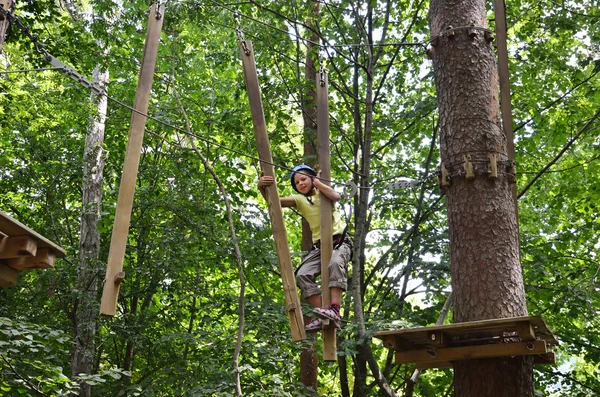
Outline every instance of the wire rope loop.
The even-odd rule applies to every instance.
[[[438,354],[437,351],[431,350],[427,350],[426,353],[432,358],[436,358]]]
[[[349,200],[351,199],[357,194],[358,188],[356,184],[352,182],[348,182],[345,184],[346,188],[351,188],[350,192],[344,192],[343,196],[345,200]]]

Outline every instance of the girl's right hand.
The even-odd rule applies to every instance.
[[[274,177],[272,176],[262,176],[259,178],[258,187],[260,190],[264,189],[265,187],[273,185],[274,181]]]

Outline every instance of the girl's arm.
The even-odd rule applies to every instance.
[[[266,201],[266,187],[273,185],[275,179],[271,176],[260,176],[258,184],[258,190]],[[291,196],[287,197],[280,197],[280,203],[282,207],[296,207],[295,199]]]
[[[325,184],[319,179],[321,174],[321,171],[319,171],[316,178],[313,179],[313,184],[319,191],[333,202],[337,202],[341,199],[341,195],[332,188],[329,186]]]

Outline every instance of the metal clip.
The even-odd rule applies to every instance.
[[[484,35],[485,39],[489,42],[491,42],[493,41],[495,37],[493,32],[489,30],[486,30]]]
[[[160,12],[160,8],[161,6],[160,1],[157,1],[156,3],[156,7],[155,18],[156,20],[160,20],[162,17],[162,13]]]
[[[497,170],[497,154],[493,153],[489,153],[488,156],[488,178],[491,179],[496,179],[498,175]]]
[[[320,79],[319,83],[321,87],[325,87],[325,72],[322,67],[319,72],[320,74]]]
[[[473,165],[471,161],[471,155],[469,154],[467,155],[463,155],[464,165],[463,163],[465,173],[465,177],[467,180],[474,179],[475,177],[474,172]]]
[[[242,30],[240,26],[240,14],[236,11],[233,16],[236,24],[236,28],[235,29],[238,42],[241,43],[243,51],[246,56],[250,56],[251,52],[247,45],[246,41],[244,39]]]
[[[450,25],[445,29],[445,33],[448,38],[453,38],[455,35],[455,31],[454,33],[453,27],[454,26]]]
[[[356,194],[358,190],[358,188],[356,184],[352,182],[347,182],[346,185],[346,187],[350,187],[351,191],[349,193],[345,192],[344,193],[343,195],[345,200],[348,200],[354,197]]]

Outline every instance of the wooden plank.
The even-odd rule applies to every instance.
[[[321,182],[329,186],[331,185],[329,181],[331,179],[330,166],[329,123],[328,98],[328,83],[327,74],[322,70],[318,73],[317,80],[317,120],[318,142],[319,168],[323,179]],[[329,286],[329,272],[328,267],[332,256],[333,246],[332,201],[322,194],[320,196],[321,210],[320,215],[321,225],[320,229],[321,239],[321,275],[322,305],[325,307],[331,305],[331,296]],[[323,339],[323,360],[326,362],[334,362],[337,360],[336,337],[336,327],[323,327],[322,335]]]
[[[520,338],[525,341],[531,341],[536,340],[535,331],[533,325],[528,321],[518,321],[520,322],[516,322],[516,331]]]
[[[306,339],[303,317],[297,291],[294,271],[291,259],[286,230],[278,191],[276,183],[266,188],[266,197],[280,270],[293,340],[298,341]],[[246,85],[253,122],[254,131],[258,149],[261,169],[264,175],[275,177],[274,169],[262,103],[252,44],[250,40],[240,41],[239,45]]]
[[[473,359],[526,355],[545,354],[547,350],[545,341],[533,341],[527,342],[506,343],[483,345],[445,348],[426,350],[417,350],[401,352],[396,352],[395,359],[397,364],[428,362],[442,362]]]
[[[0,240],[0,259],[17,258],[25,256],[35,256],[37,251],[37,243],[34,238],[28,235],[21,236],[17,236],[5,237]]]
[[[416,369],[420,370],[431,369],[438,369],[453,368],[453,363],[449,361],[442,361],[436,362],[429,361],[423,362],[416,363]],[[556,361],[555,352],[548,352],[542,354],[534,355],[534,365],[555,365]]]
[[[394,335],[387,335],[382,337],[383,342],[384,346],[390,349],[398,351],[414,350],[415,346],[408,340],[398,336]]]
[[[444,337],[444,333],[440,331],[429,331],[428,333],[428,337],[429,345],[433,347],[441,347],[445,345],[445,342],[446,338]]]
[[[4,288],[8,287],[12,287],[16,285],[17,277],[17,271],[3,264],[0,264],[0,287]]]
[[[37,242],[38,248],[47,247],[54,251],[57,258],[61,258],[66,255],[66,251],[62,248],[38,233],[24,225],[0,210],[0,232],[7,236],[19,236],[28,235],[33,237]]]
[[[122,271],[128,238],[128,234],[135,189],[146,121],[146,117],[139,113],[147,113],[157,56],[161,30],[164,17],[164,8],[158,12],[157,5],[155,2],[150,9],[148,26],[142,62],[134,105],[135,110],[132,115],[129,138],[125,158],[113,228],[101,303],[101,314],[105,316],[115,316],[120,284],[115,282],[117,275]]]
[[[534,364],[537,365],[555,365],[556,363],[556,357],[554,352],[548,352],[544,354],[536,355],[534,358]]]
[[[11,259],[7,259],[3,261],[4,264],[18,271],[34,269],[53,268],[55,263],[56,257],[53,251],[48,248],[39,248],[37,252],[36,256],[23,257],[19,258]]]
[[[448,324],[438,326],[422,327],[384,331],[380,331],[373,334],[377,338],[381,338],[388,335],[395,335],[403,338],[415,345],[426,345],[429,343],[428,336],[428,332],[438,331],[443,332],[447,338],[471,336],[477,336],[481,337],[492,336],[497,336],[501,337],[504,332],[517,332],[517,322],[530,322],[535,332],[536,337],[545,340],[548,344],[557,345],[558,341],[549,329],[543,319],[539,316],[525,316],[510,318],[483,320],[478,321]]]

